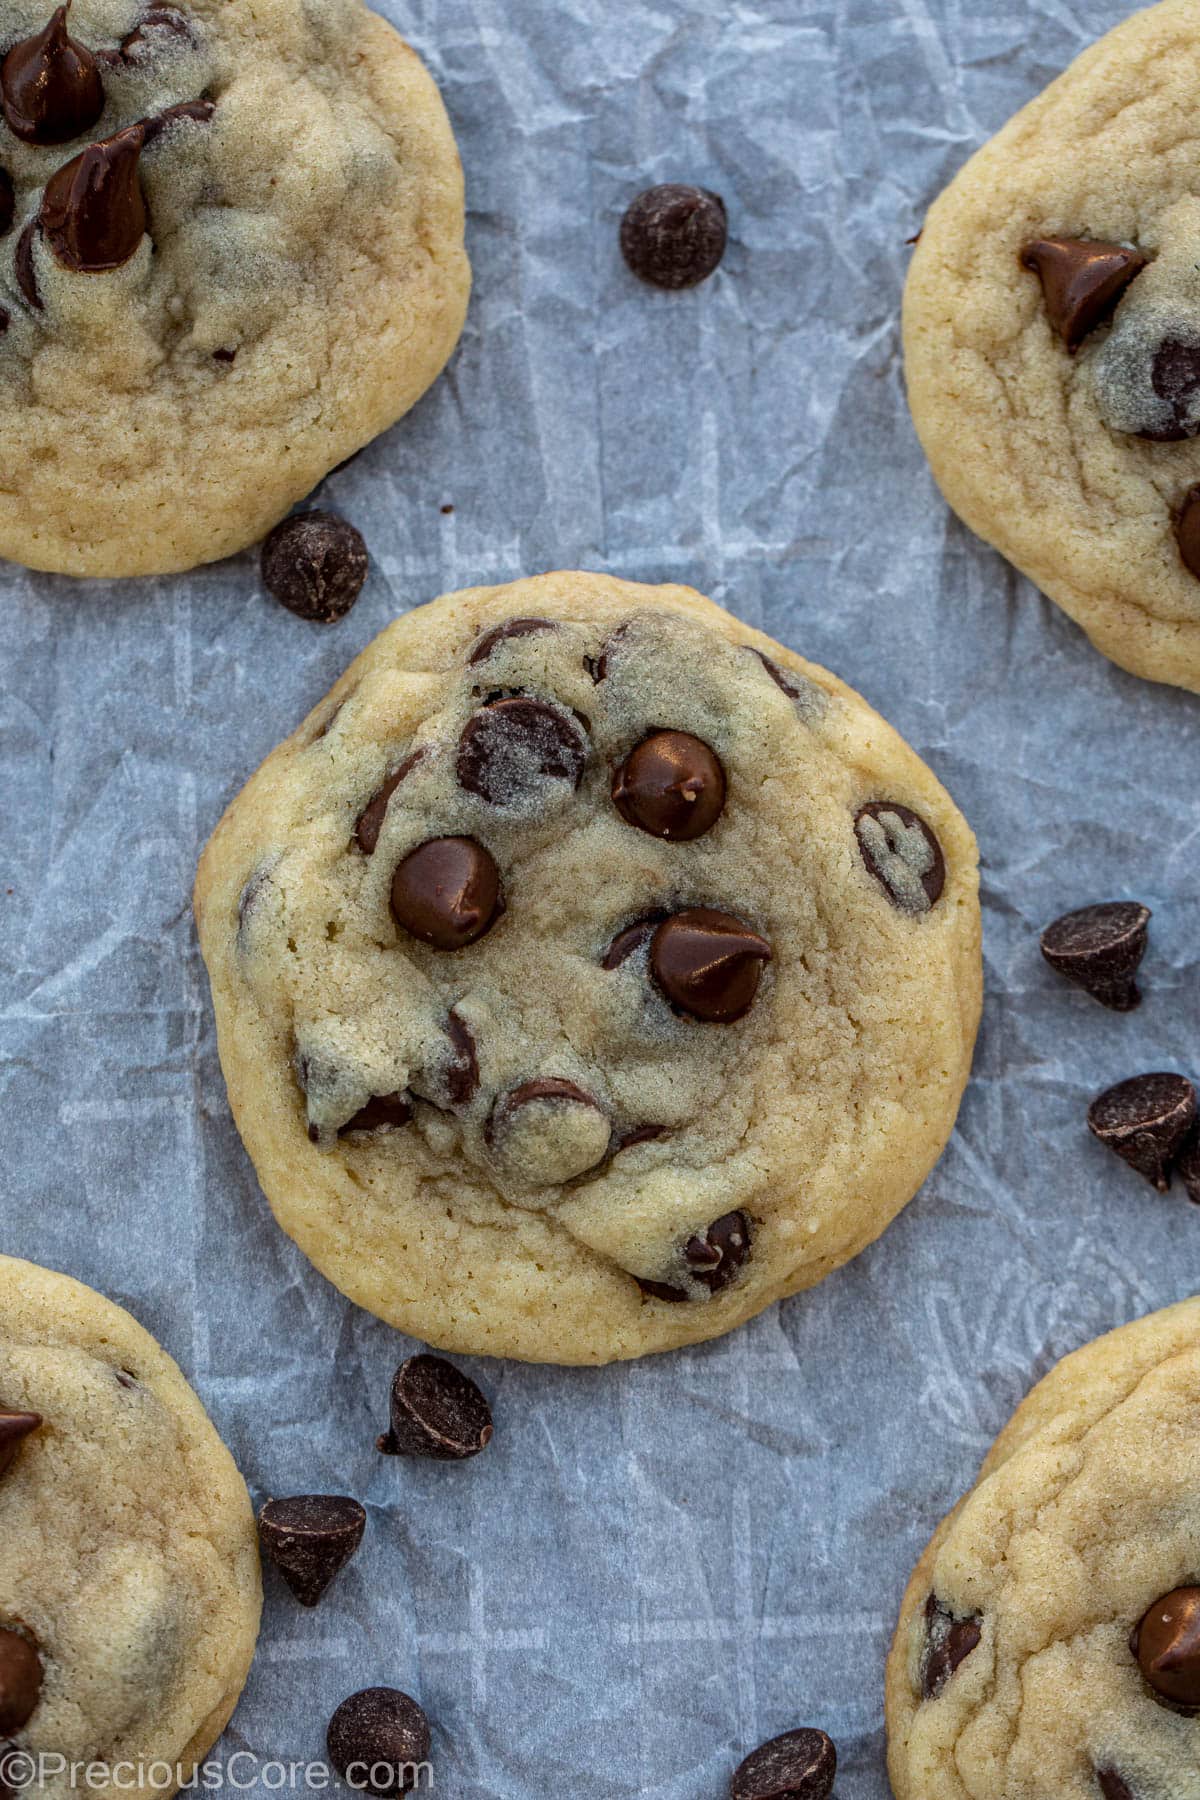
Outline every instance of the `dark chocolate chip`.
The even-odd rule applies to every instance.
[[[420,748],[408,755],[387,778],[357,820],[354,835],[359,848],[367,855],[372,855],[376,849],[391,797],[399,786],[426,755],[425,748]]]
[[[1200,485],[1191,488],[1185,496],[1175,520],[1175,533],[1181,560],[1189,572],[1200,580]]]
[[[241,890],[237,908],[238,926],[237,936],[240,948],[245,949],[248,936],[247,928],[252,922],[254,913],[263,895],[271,883],[273,863],[266,863],[254,870]]]
[[[1178,1154],[1173,1172],[1178,1174],[1183,1183],[1189,1200],[1200,1205],[1200,1126],[1194,1125]]]
[[[399,1129],[412,1122],[413,1108],[410,1096],[404,1092],[396,1092],[385,1096],[374,1096],[337,1131],[339,1138],[354,1133],[368,1133]]]
[[[728,1023],[741,1019],[753,1004],[764,964],[773,958],[769,943],[738,917],[713,909],[696,907],[672,915],[656,928],[650,946],[650,967],[658,987],[675,1009],[703,1022]]]
[[[627,925],[615,936],[604,955],[601,966],[606,971],[615,970],[637,951],[648,943],[658,925],[669,915],[661,911],[649,914]]]
[[[0,169],[0,237],[5,236],[12,228],[15,217],[15,192],[11,177],[6,170]]]
[[[1194,405],[1200,393],[1200,346],[1168,338],[1156,349],[1151,368],[1151,384],[1155,395],[1170,405],[1171,417],[1161,426],[1141,430],[1138,435],[1158,442],[1174,442],[1193,436],[1200,430],[1200,417],[1194,415]]]
[[[43,1677],[42,1663],[35,1646],[23,1635],[10,1629],[0,1628],[0,1734],[7,1735],[20,1730],[27,1722],[38,1705]]]
[[[307,1608],[315,1606],[332,1581],[359,1548],[364,1532],[367,1513],[356,1499],[334,1495],[303,1495],[267,1501],[259,1515],[259,1532],[264,1552],[280,1571],[296,1599]]]
[[[468,666],[476,666],[486,661],[500,644],[509,640],[558,629],[553,621],[537,618],[517,618],[505,622],[488,631],[476,644],[468,659]]]
[[[647,1124],[630,1128],[617,1136],[612,1147],[612,1154],[617,1154],[624,1150],[644,1143],[658,1140],[667,1134],[667,1127],[660,1124]]]
[[[216,104],[211,99],[201,99],[179,103],[138,121],[144,134],[144,145],[148,147],[177,125],[189,122],[204,124],[210,122],[216,111]],[[214,351],[214,355],[222,360],[233,361],[237,353],[235,349]]]
[[[1072,354],[1096,327],[1110,316],[1126,286],[1146,267],[1147,257],[1115,242],[1049,238],[1026,243],[1020,254],[1021,263],[1039,276],[1049,323]]]
[[[212,352],[213,360],[225,364],[232,364],[236,359],[238,353],[236,348],[218,348]]]
[[[0,90],[5,118],[14,135],[26,143],[38,145],[62,145],[90,130],[104,111],[105,97],[97,59],[89,50],[71,38],[67,28],[68,4],[59,6],[41,32],[12,46],[0,65]]]
[[[910,808],[895,802],[881,801],[864,805],[855,817],[855,831],[864,864],[898,910],[915,914],[927,911],[936,904],[944,889],[946,872],[944,856],[935,834],[922,818]]]
[[[558,1077],[538,1077],[513,1088],[497,1099],[484,1131],[487,1143],[502,1157],[509,1156],[517,1163],[520,1173],[536,1185],[552,1185],[577,1178],[605,1161],[609,1155],[612,1132],[606,1113],[594,1097],[569,1080]],[[523,1164],[519,1146],[514,1153],[511,1140],[520,1132],[525,1109],[536,1103],[548,1104],[556,1113],[559,1108],[585,1109],[586,1117],[576,1111],[582,1142],[573,1141],[569,1134],[547,1154],[544,1150],[536,1169]]]
[[[139,1383],[131,1371],[125,1368],[114,1370],[114,1376],[117,1384],[127,1391],[133,1391],[139,1387]]]
[[[40,233],[40,220],[35,217],[26,224],[18,240],[14,260],[14,272],[17,284],[28,303],[36,310],[42,310],[44,305],[38,288],[35,270],[33,249],[35,240]]]
[[[467,1106],[473,1098],[479,1087],[479,1071],[476,1045],[473,1033],[457,1011],[451,1008],[447,1016],[447,1031],[455,1054],[447,1069],[447,1086],[451,1105]]]
[[[30,1435],[40,1427],[43,1421],[41,1415],[33,1412],[0,1408],[0,1475],[4,1474],[16,1458],[20,1444]]]
[[[416,1701],[397,1689],[377,1687],[360,1691],[343,1701],[333,1714],[327,1729],[327,1746],[331,1762],[350,1786],[387,1799],[427,1786],[431,1740],[428,1719]]]
[[[1108,1089],[1094,1100],[1088,1111],[1088,1125],[1093,1134],[1162,1192],[1169,1191],[1172,1160],[1187,1138],[1197,1115],[1197,1096],[1192,1082],[1177,1073],[1150,1073],[1132,1077]]]
[[[11,321],[11,315],[7,308],[0,306],[0,336],[6,334],[9,328]]]
[[[752,654],[757,658],[776,685],[791,699],[798,700],[802,697],[802,690],[796,678],[786,672],[766,654],[757,648],[750,647]]]
[[[191,20],[180,9],[167,5],[151,5],[146,11],[139,22],[122,42],[118,58],[135,66],[146,63],[176,45],[183,44],[193,45],[196,40]]]
[[[750,1255],[751,1227],[747,1215],[739,1209],[722,1216],[710,1226],[704,1236],[693,1236],[685,1245],[684,1258],[694,1278],[706,1286],[713,1295],[722,1291],[732,1283]]]
[[[1041,932],[1041,951],[1048,965],[1110,1009],[1125,1012],[1138,1006],[1141,996],[1134,978],[1145,952],[1150,909],[1137,902],[1121,901],[1094,904],[1066,913]]]
[[[1200,1709],[1200,1586],[1183,1586],[1163,1595],[1147,1610],[1134,1631],[1131,1646],[1145,1680],[1159,1698],[1185,1709]]]
[[[498,807],[523,805],[534,797],[546,779],[563,780],[578,788],[586,761],[587,742],[577,720],[567,711],[549,702],[521,694],[494,699],[472,715],[461,734],[457,758],[457,775],[460,786]]]
[[[621,250],[629,268],[639,279],[661,288],[675,290],[697,285],[711,275],[722,261],[727,241],[727,214],[722,198],[709,190],[685,184],[667,183],[643,191],[625,212],[620,229]]]
[[[1134,1800],[1133,1792],[1119,1774],[1111,1768],[1096,1769],[1096,1779],[1105,1800]]]
[[[671,1304],[687,1303],[692,1297],[687,1290],[674,1285],[634,1276],[637,1284],[646,1297]]]
[[[957,1619],[940,1605],[935,1596],[931,1595],[925,1607],[926,1642],[921,1664],[922,1696],[927,1700],[934,1699],[940,1694],[959,1667],[978,1645],[982,1634],[980,1620],[976,1617]]]
[[[446,837],[426,841],[410,852],[396,868],[391,887],[391,909],[398,926],[439,951],[456,951],[471,945],[489,931],[503,911],[499,871],[490,853],[472,838]]]
[[[819,1728],[799,1728],[783,1734],[765,1743],[749,1755],[737,1768],[731,1780],[731,1800],[826,1800],[832,1789],[837,1767],[836,1747],[830,1737]]]
[[[625,821],[650,835],[674,842],[693,841],[708,832],[720,816],[725,803],[726,783],[722,764],[706,743],[691,734],[676,730],[660,730],[649,735],[635,748],[614,774],[611,791],[614,804]]]
[[[493,1435],[492,1415],[486,1398],[475,1382],[442,1358],[423,1353],[406,1360],[395,1373],[390,1396],[390,1430],[377,1440],[377,1448],[386,1455],[407,1455],[454,1462],[476,1455],[486,1447]]]
[[[311,622],[332,623],[344,618],[358,599],[369,569],[369,560],[362,534],[348,522],[327,511],[315,510],[287,518],[268,535],[261,552],[262,581],[273,597],[294,614]]]
[[[122,266],[135,254],[146,232],[147,218],[139,171],[144,135],[141,125],[133,125],[98,143],[91,145],[52,176],[41,200],[40,223],[50,249],[63,267],[78,273],[104,273]]]

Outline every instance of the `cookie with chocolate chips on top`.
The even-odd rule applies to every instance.
[[[711,1338],[829,1273],[875,1238],[919,1187],[947,1140],[967,1076],[981,1000],[976,854],[970,830],[928,769],[855,693],[687,589],[643,587],[596,575],[562,574],[448,596],[401,618],[378,638],[233,803],[202,857],[195,898],[231,1106],[276,1217],[319,1267],[358,1303],[442,1349],[591,1364]]]
[[[1027,1397],[990,1451],[976,1484],[936,1532],[909,1584],[888,1666],[886,1696],[890,1777],[898,1800],[1181,1800],[1200,1798],[1200,1300],[1193,1299],[1119,1329],[1065,1358]]]
[[[265,536],[326,474],[407,412],[441,371],[461,332],[469,287],[461,164],[434,82],[389,24],[354,0],[155,0],[0,0],[0,555],[38,569],[96,577],[176,572],[232,554]]]
[[[45,1772],[28,1790],[61,1800],[80,1790],[69,1769],[104,1764],[109,1776],[89,1771],[88,1792],[113,1799],[132,1788],[168,1799],[214,1744],[231,1716],[248,1673],[258,1631],[261,1591],[255,1524],[246,1487],[195,1394],[159,1345],[122,1309],[68,1277],[0,1256],[0,1780],[9,1766],[21,1788],[30,1758],[46,1757]],[[142,1780],[126,1771],[141,1764]]]

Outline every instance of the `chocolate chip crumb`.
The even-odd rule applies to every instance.
[[[307,1608],[316,1605],[334,1578],[357,1551],[365,1530],[366,1512],[359,1502],[349,1497],[334,1495],[302,1495],[267,1501],[259,1515],[259,1533],[264,1552],[280,1571],[296,1599]]]
[[[1110,1088],[1095,1099],[1088,1111],[1088,1125],[1092,1133],[1163,1193],[1169,1190],[1172,1161],[1188,1136],[1197,1117],[1197,1096],[1192,1082],[1180,1074],[1159,1072],[1134,1076]]]
[[[628,267],[641,280],[664,289],[676,290],[694,286],[709,277],[721,263],[727,243],[727,216],[722,197],[704,188],[668,182],[644,191],[629,205],[620,227],[620,246]]]
[[[431,1743],[428,1719],[416,1701],[397,1689],[377,1687],[360,1691],[344,1700],[334,1712],[327,1729],[327,1746],[331,1762],[351,1787],[388,1799],[424,1786]]]
[[[475,1383],[446,1360],[426,1353],[409,1358],[396,1372],[390,1394],[391,1429],[377,1440],[377,1448],[386,1455],[407,1455],[447,1461],[464,1460],[485,1449],[493,1434],[492,1416],[486,1398]]]
[[[329,512],[316,510],[292,516],[274,529],[263,544],[261,563],[263,581],[271,595],[295,615],[313,622],[332,623],[344,618],[360,595],[370,564],[363,536],[351,524]]]
[[[832,1789],[837,1767],[836,1748],[831,1738],[819,1728],[797,1728],[770,1740],[751,1753],[738,1767],[731,1780],[731,1800],[826,1800]]]
[[[1041,951],[1049,966],[1111,1010],[1126,1012],[1138,1007],[1141,997],[1134,976],[1146,949],[1150,910],[1139,902],[1119,901],[1093,904],[1065,914],[1046,927],[1041,936]]]

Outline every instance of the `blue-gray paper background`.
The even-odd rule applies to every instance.
[[[332,630],[303,625],[262,596],[252,555],[180,578],[104,587],[3,569],[0,617],[0,1248],[67,1270],[128,1305],[177,1357],[205,1400],[255,1493],[348,1490],[370,1507],[366,1546],[318,1611],[301,1612],[270,1572],[261,1649],[226,1746],[284,1759],[321,1756],[327,1713],[353,1688],[393,1682],[419,1695],[434,1721],[437,1789],[457,1799],[716,1800],[739,1754],[795,1723],[822,1723],[839,1741],[841,1800],[883,1800],[882,1667],[911,1563],[1031,1380],[1092,1335],[1200,1287],[1200,1210],[1154,1193],[1087,1137],[1084,1108],[1102,1085],[1148,1066],[1196,1071],[1200,700],[1118,673],[1069,622],[946,514],[904,408],[897,314],[910,237],[930,199],[975,147],[1125,9],[1117,1],[845,0],[389,0],[384,7],[438,74],[466,162],[476,295],[452,368],[411,417],[321,490],[365,530],[375,564],[361,603]],[[199,847],[241,782],[392,615],[445,591],[561,566],[691,583],[858,687],[928,759],[976,827],[982,851],[988,1010],[955,1140],[923,1193],[876,1246],[821,1287],[702,1349],[594,1372],[480,1363],[498,1426],[489,1452],[461,1469],[382,1460],[373,1451],[395,1363],[414,1346],[343,1300],[274,1227],[228,1114],[188,896]],[[634,283],[616,251],[620,210],[643,184],[696,179],[726,196],[733,235],[723,270],[697,292],[667,296]],[[1155,908],[1142,1012],[1117,1018],[1057,982],[1040,963],[1037,927],[1071,904],[1128,893]]]

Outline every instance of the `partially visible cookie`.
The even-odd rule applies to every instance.
[[[969,828],[922,761],[849,689],[690,591],[560,574],[446,597],[401,618],[365,651],[303,727],[274,753],[233,804],[203,855],[195,896],[231,1106],[279,1223],[351,1298],[442,1348],[565,1362],[600,1362],[709,1338],[829,1273],[873,1240],[914,1193],[946,1143],[967,1076],[981,1001],[976,852]]]
[[[938,1530],[909,1584],[887,1670],[889,1769],[897,1800],[1194,1800],[1200,1795],[1200,1329],[1200,1300],[1190,1300],[1113,1332],[1063,1360],[1031,1393],[993,1447],[975,1487]]]
[[[1195,0],[1164,0],[1109,32],[975,155],[929,210],[913,258],[903,306],[906,374],[913,418],[941,489],[954,510],[1076,620],[1100,650],[1132,673],[1200,692],[1200,501],[1191,492],[1200,481],[1200,136],[1194,97],[1200,85],[1200,7]]]
[[[5,1748],[75,1764],[104,1763],[111,1773],[88,1785],[91,1793],[173,1792],[224,1730],[246,1679],[257,1635],[261,1596],[255,1524],[246,1487],[197,1398],[169,1357],[127,1313],[73,1279],[0,1256],[0,1776]],[[64,1796],[79,1790],[53,1760],[38,1792]],[[12,1757],[11,1778],[23,1776],[22,1757]]]

